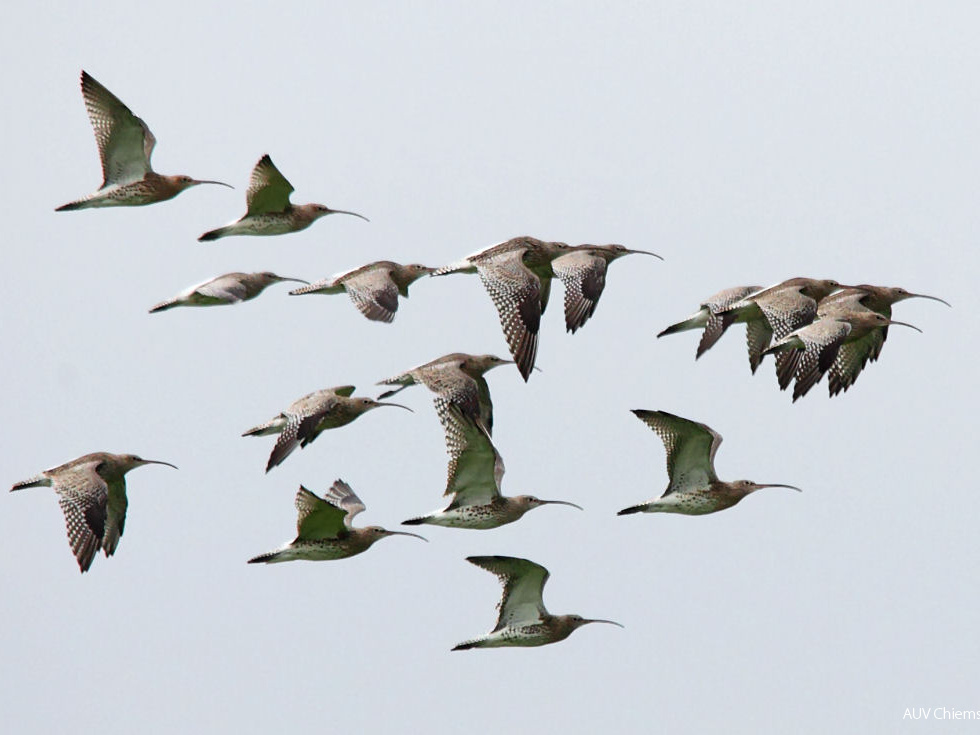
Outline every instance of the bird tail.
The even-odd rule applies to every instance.
[[[643,512],[647,509],[647,504],[641,504],[633,506],[618,511],[617,515],[626,515],[638,513]]]
[[[227,226],[225,227],[221,227],[207,232],[201,235],[198,239],[199,242],[204,242],[216,240],[230,234],[232,229],[233,228]]]
[[[474,640],[465,641],[455,646],[451,649],[452,651],[467,650],[475,648],[480,647],[484,639],[472,639]]]
[[[248,560],[247,564],[268,563],[275,563],[285,561],[279,551],[268,552],[254,557]]]
[[[402,522],[402,525],[422,525],[428,523],[432,516],[423,516],[409,519]]]
[[[39,475],[29,479],[15,483],[11,488],[11,492],[18,490],[29,488],[45,486],[51,486],[52,482],[49,478],[42,475]]]
[[[431,276],[439,276],[454,273],[472,273],[476,272],[476,268],[468,259],[464,259],[439,268],[432,272]]]
[[[706,322],[703,313],[698,313],[682,321],[669,326],[656,335],[658,338],[688,330],[698,329],[705,326]]]
[[[157,304],[150,309],[149,308],[149,313],[154,313],[170,309],[178,305],[179,301],[176,299],[171,299]]]
[[[328,287],[333,285],[330,280],[322,280],[306,285],[294,289],[288,292],[291,295],[302,295],[314,293],[321,293],[325,287]]]
[[[95,206],[89,196],[84,198],[67,203],[56,208],[55,211],[71,211],[88,208]]]
[[[271,420],[248,430],[242,434],[243,437],[248,436],[263,436],[276,434],[280,432],[283,421],[281,417],[277,417]]]

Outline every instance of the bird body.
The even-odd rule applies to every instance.
[[[173,467],[170,463],[143,459],[135,455],[98,452],[85,455],[54,468],[49,469],[30,479],[14,484],[11,491],[34,487],[53,487],[58,496],[60,506],[65,516],[69,542],[82,573],[88,571],[98,551],[102,549],[107,557],[115,553],[124,528],[128,503],[126,492],[125,473],[137,467],[148,464],[162,464]]]
[[[437,408],[446,433],[447,452],[450,456],[445,495],[452,495],[452,500],[446,508],[427,515],[403,521],[405,525],[429,524],[455,528],[486,530],[517,521],[531,509],[548,504],[563,504],[582,509],[571,502],[542,500],[528,495],[509,497],[501,495],[500,487],[504,471],[504,462],[495,447],[485,426],[466,417],[458,406],[437,397]]]
[[[398,296],[409,297],[408,287],[422,276],[431,273],[434,269],[418,264],[402,265],[392,261],[376,261],[346,272],[291,291],[290,295],[320,294],[330,295],[346,292],[353,303],[364,316],[373,321],[393,322],[398,306]]]
[[[469,562],[496,575],[503,586],[502,598],[498,606],[499,614],[495,628],[486,635],[458,644],[452,650],[466,650],[476,648],[507,647],[534,647],[557,642],[565,639],[578,628],[590,623],[605,623],[623,627],[614,621],[598,619],[586,619],[576,615],[550,615],[543,604],[543,588],[549,576],[548,570],[542,566],[526,559],[503,556],[474,556],[466,558]]]
[[[306,282],[299,279],[282,277],[270,272],[245,273],[234,272],[212,278],[188,288],[171,298],[152,307],[149,312],[154,313],[181,306],[192,306],[196,307],[232,304],[252,299],[260,295],[267,286],[284,281]]]
[[[724,332],[723,320],[718,314],[725,308],[743,300],[749,295],[762,289],[758,286],[740,286],[722,290],[702,301],[697,311],[686,319],[667,327],[657,335],[658,338],[684,331],[696,329],[704,330],[696,352],[696,360],[718,341]]]
[[[261,158],[253,169],[246,194],[247,212],[238,220],[230,224],[207,232],[199,237],[198,241],[211,241],[224,237],[236,235],[266,236],[279,235],[304,230],[321,217],[336,213],[348,214],[367,220],[363,216],[349,211],[332,209],[316,203],[293,205],[289,198],[294,189],[274,165],[268,153]]]
[[[554,259],[551,264],[552,270],[565,286],[564,303],[565,318],[567,331],[573,333],[583,326],[594,315],[598,301],[604,289],[608,265],[618,258],[631,254],[644,254],[663,259],[650,251],[632,250],[617,244],[609,245],[581,245],[570,248],[571,251]]]
[[[253,557],[248,563],[276,563],[299,560],[314,561],[332,560],[350,557],[364,552],[380,539],[394,535],[402,535],[425,539],[415,534],[391,531],[375,526],[356,528],[352,525],[352,519],[366,508],[347,483],[338,478],[322,499],[301,485],[294,500],[298,514],[296,538],[275,551]]]
[[[103,170],[103,184],[96,192],[59,207],[55,211],[64,211],[113,206],[142,206],[171,199],[187,188],[206,183],[227,186],[224,182],[201,180],[181,175],[161,175],[152,170],[150,160],[156,141],[148,126],[114,95],[86,72],[81,72],[81,86],[83,97],[95,135]]]
[[[719,480],[714,469],[714,458],[723,437],[706,425],[662,411],[636,410],[632,412],[658,434],[663,442],[667,453],[668,488],[660,498],[621,510],[618,516],[642,512],[663,512],[690,515],[702,515],[730,508],[756,490],[768,487],[783,487],[799,490],[793,486],[776,484],[761,484],[746,480],[727,482]]]
[[[280,435],[266,465],[266,473],[284,461],[297,447],[302,448],[314,441],[323,431],[340,427],[350,423],[367,411],[383,406],[393,406],[412,410],[399,404],[379,402],[369,398],[351,396],[356,387],[347,385],[315,391],[295,401],[284,411],[272,419],[248,430],[241,436],[263,436],[275,434]]]
[[[378,385],[395,385],[399,387],[381,394],[378,398],[388,398],[410,386],[421,383],[440,398],[457,406],[468,419],[481,422],[491,436],[493,425],[492,403],[487,383],[483,375],[496,366],[513,363],[490,354],[474,355],[463,353],[451,353],[394,377],[381,381]]]
[[[570,251],[568,244],[557,242],[546,242],[527,235],[509,240],[468,256],[462,260],[436,270],[433,275],[438,276],[450,273],[477,273],[496,307],[508,345],[523,378],[528,380],[535,361],[540,320],[546,308],[550,291],[551,280],[555,274],[552,268],[552,260]]]

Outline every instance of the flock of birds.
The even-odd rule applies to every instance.
[[[383,400],[415,384],[431,390],[449,454],[445,508],[403,521],[406,526],[430,525],[484,530],[515,522],[530,510],[550,503],[582,508],[568,501],[501,494],[504,462],[492,439],[493,409],[485,372],[502,365],[515,364],[526,382],[534,369],[540,324],[555,276],[564,283],[565,328],[573,334],[592,317],[604,288],[609,263],[628,254],[660,255],[617,245],[571,245],[523,236],[496,245],[441,268],[381,260],[312,284],[270,272],[225,274],[188,288],[151,308],[151,313],[187,306],[216,306],[254,299],[269,285],[285,281],[305,283],[290,294],[346,294],[367,319],[391,323],[411,284],[423,276],[476,272],[495,305],[512,358],[452,353],[380,382],[392,387],[377,398],[357,397],[351,384],[320,390],[298,399],[275,417],[244,432],[243,436],[278,436],[266,466],[266,473],[329,429],[339,428],[378,407],[408,407]],[[867,285],[845,286],[831,280],[794,278],[767,288],[750,286],[727,289],[705,300],[694,314],[657,335],[703,329],[696,357],[700,357],[735,323],[746,323],[750,367],[754,374],[766,355],[773,354],[779,387],[785,390],[795,378],[793,400],[803,396],[829,371],[830,396],[849,389],[865,366],[879,357],[890,325],[914,326],[890,319],[892,305],[909,297],[943,300],[894,288]],[[156,174],[149,163],[156,140],[144,122],[84,70],[80,86],[101,156],[104,184],[94,193],[60,207],[58,211],[111,206],[138,206],[169,200],[189,187],[222,182]],[[115,553],[124,528],[127,506],[125,474],[147,464],[175,465],[130,454],[90,453],[14,485],[11,490],[42,486],[53,487],[65,517],[69,542],[82,573],[89,569],[100,548],[107,557]],[[769,487],[800,489],[790,485],[718,480],[713,463],[722,436],[706,425],[661,411],[637,410],[632,412],[656,433],[665,446],[669,484],[661,497],[618,511],[623,515],[649,511],[701,515],[729,508],[754,491]],[[542,601],[548,570],[529,560],[503,556],[477,556],[467,560],[497,576],[504,587],[495,628],[487,634],[458,645],[452,650],[505,646],[537,646],[563,640],[581,625],[614,621],[549,614]],[[424,537],[374,526],[355,527],[352,520],[366,507],[349,485],[338,479],[322,497],[301,486],[296,495],[297,534],[294,540],[273,551],[253,557],[249,563],[339,559],[361,553],[382,538],[394,535]],[[237,235],[276,235],[301,231],[326,214],[362,215],[317,204],[291,205],[292,187],[266,154],[254,167],[246,195],[247,212],[237,221],[200,235],[201,242]]]

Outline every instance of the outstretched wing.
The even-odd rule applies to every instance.
[[[556,258],[552,263],[553,272],[562,280],[565,287],[564,302],[566,330],[573,333],[583,326],[594,313],[605,285],[607,264],[603,258],[587,251],[575,251]]]
[[[806,394],[832,365],[845,339],[852,329],[849,323],[832,319],[821,319],[796,333],[806,346],[800,356],[795,372],[796,379],[793,394],[794,401]]]
[[[505,470],[502,458],[495,448],[482,422],[467,419],[457,406],[444,398],[437,397],[435,401],[438,414],[445,429],[447,451],[450,457],[447,475],[447,485],[445,494],[454,496],[448,508],[491,503],[500,493],[500,484]]]
[[[101,547],[106,528],[109,488],[95,470],[98,465],[98,460],[78,466],[74,470],[58,473],[55,478],[54,489],[58,496],[59,504],[65,517],[68,540],[82,573],[89,569],[96,554]]]
[[[265,154],[258,162],[251,173],[249,186],[246,193],[247,215],[256,215],[274,212],[282,212],[290,208],[289,196],[294,190],[292,186],[274,165],[269,155]]]
[[[343,284],[352,302],[364,316],[371,320],[389,323],[393,321],[398,307],[398,289],[388,270],[381,268],[375,268],[354,274],[342,280]]]
[[[633,413],[657,433],[664,445],[667,455],[667,466],[670,482],[665,495],[678,491],[703,488],[718,479],[713,466],[714,458],[722,439],[719,434],[704,424],[696,422],[662,411],[634,410]]]
[[[125,479],[121,478],[108,484],[107,509],[107,514],[103,536],[102,547],[107,557],[114,554],[124,529],[128,504]]]
[[[548,570],[542,566],[526,559],[504,556],[471,556],[466,560],[496,575],[503,585],[503,594],[498,606],[499,614],[494,632],[506,627],[526,625],[538,622],[548,613],[543,603],[543,588],[549,576]]]
[[[880,352],[885,339],[885,328],[879,328],[854,341],[841,346],[829,371],[829,392],[832,397],[842,391],[846,391],[856,380],[858,376],[866,366],[869,360],[873,360]]]
[[[498,312],[501,325],[511,352],[523,377],[527,380],[534,365],[537,347],[537,341],[542,309],[541,298],[541,281],[523,264],[524,247],[504,252],[477,264],[478,273]]]
[[[101,160],[103,173],[103,186],[129,183],[143,179],[151,170],[150,159],[156,140],[145,123],[114,95],[86,72],[82,70],[81,85],[84,102],[94,131]]]
[[[301,485],[295,499],[295,505],[298,513],[297,522],[297,540],[320,540],[337,538],[345,529],[345,518],[347,514],[347,510],[332,503],[327,499],[319,497]]]
[[[330,488],[324,495],[325,500],[346,512],[344,523],[349,530],[352,526],[352,521],[356,515],[365,510],[365,506],[349,485],[341,479],[337,479]]]

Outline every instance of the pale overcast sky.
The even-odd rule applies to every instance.
[[[6,495],[1,516],[0,717],[6,732],[561,732],[973,732],[980,723],[903,721],[906,708],[980,710],[975,452],[977,331],[971,310],[978,267],[978,12],[972,3],[611,3],[607,4],[224,3],[12,5],[4,25],[5,252],[2,476],[8,484],[90,451],[132,452],[178,464],[130,473],[128,524],[116,556],[79,575],[53,491],[42,488]],[[494,438],[508,468],[503,490],[575,501],[586,511],[551,506],[487,533],[423,527],[430,544],[395,537],[350,560],[257,567],[244,562],[294,536],[297,485],[321,492],[341,476],[368,505],[359,522],[397,528],[400,520],[441,507],[446,463],[440,425],[424,389],[400,394],[416,412],[378,411],[321,438],[265,476],[272,440],[239,437],[312,389],[350,383],[374,397],[376,381],[451,351],[508,353],[491,302],[474,275],[419,280],[391,326],[366,321],[343,296],[293,298],[282,285],[241,306],[147,314],[150,306],[213,274],[267,269],[309,281],[380,258],[439,265],[522,233],[569,242],[616,242],[664,255],[615,262],[595,318],[573,337],[564,333],[558,284],[541,328],[539,367],[527,386],[512,367],[488,374],[496,410]],[[770,362],[750,376],[741,326],[695,363],[696,334],[653,337],[721,287],[773,283],[795,275],[902,286],[952,302],[906,301],[894,313],[924,331],[893,329],[882,356],[847,394],[828,400],[825,381],[795,405],[777,389]],[[54,208],[99,186],[98,157],[77,82],[83,67],[124,101],[157,135],[156,170],[227,181],[237,188],[199,187],[154,207],[55,213]],[[797,484],[805,493],[768,489],[713,517],[615,516],[617,509],[658,496],[667,484],[663,447],[629,409],[663,409],[707,423],[726,437],[716,459],[721,478]],[[492,628],[499,591],[495,578],[463,561],[473,553],[525,556],[551,569],[545,600],[551,612],[616,619],[627,627],[587,626],[557,646],[450,653],[451,646]],[[250,167],[267,152],[297,189],[293,200],[356,210],[372,220],[333,216],[296,235],[196,243],[198,234],[239,217]]]

